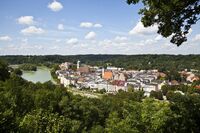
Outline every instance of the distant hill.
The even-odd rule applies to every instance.
[[[122,67],[126,69],[158,69],[162,70],[169,69],[175,69],[179,70],[186,69],[195,69],[200,70],[200,55],[65,55],[67,56],[59,55],[55,55],[35,56],[25,56],[17,55],[19,56],[10,55],[8,56],[0,56],[0,59],[6,60],[9,64],[18,64],[27,63],[38,64],[43,63],[41,64],[50,63],[54,63],[71,62],[76,63],[78,59],[79,60],[83,63],[87,64],[92,65],[104,66],[109,63],[110,64],[117,67]]]

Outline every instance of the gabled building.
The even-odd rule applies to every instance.
[[[127,77],[126,74],[122,73],[114,73],[114,80],[116,80],[127,81]]]
[[[90,68],[87,66],[83,66],[78,68],[77,67],[77,72],[80,72],[81,74],[88,73],[90,72]]]
[[[113,79],[113,72],[111,71],[104,71],[106,72],[102,72],[102,78],[106,80],[110,80]]]

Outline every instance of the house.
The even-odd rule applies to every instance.
[[[114,76],[114,80],[118,80],[125,81],[127,80],[127,76],[123,73],[115,73]]]
[[[84,83],[85,82],[85,78],[84,77],[80,77],[79,79],[78,77],[77,83],[80,84]]]
[[[66,62],[59,65],[59,66],[61,70],[68,70],[73,64],[69,62]]]
[[[113,72],[111,71],[106,71],[102,74],[102,78],[106,80],[109,80],[113,79]]]
[[[195,88],[200,90],[200,85],[196,85],[198,86],[195,86]]]
[[[195,76],[196,75],[191,72],[186,73],[188,74],[187,79],[186,77],[186,81],[193,82],[193,80],[192,80]]]
[[[198,76],[195,76],[191,78],[191,80],[192,82],[200,80]]]
[[[122,68],[120,68],[109,66],[108,65],[107,70],[114,71],[120,71],[124,69]]]
[[[106,89],[104,90],[108,91],[108,83],[102,82],[103,83],[99,83],[98,86],[98,90]]]
[[[90,89],[97,89],[98,88],[98,84],[94,82],[90,82],[87,84]]]
[[[157,75],[157,77],[165,78],[166,76],[166,74],[162,72],[158,72]]]
[[[107,93],[115,93],[116,91],[115,86],[111,84],[108,84],[106,89]]]
[[[89,73],[90,72],[90,68],[87,66],[84,66],[80,67],[76,70],[82,74],[83,73]]]
[[[150,92],[153,91],[158,91],[158,85],[156,84],[146,84],[142,86],[143,91],[144,91],[146,96],[150,96]]]
[[[127,83],[124,81],[118,80],[114,80],[114,82],[113,80],[111,84],[114,86],[114,91],[117,92],[120,90],[127,91]]]
[[[60,78],[60,83],[64,85],[64,87],[66,87],[70,85],[71,83],[70,79],[63,77]]]

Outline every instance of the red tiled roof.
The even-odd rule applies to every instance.
[[[200,84],[199,86],[195,86],[196,89],[200,89]]]
[[[199,77],[195,76],[190,79],[194,80],[199,80]]]
[[[118,80],[114,80],[112,83],[112,85],[120,86],[124,86],[126,82],[124,81]]]
[[[107,80],[112,79],[113,75],[114,74],[110,71],[105,71],[107,72],[104,72],[103,78]]]

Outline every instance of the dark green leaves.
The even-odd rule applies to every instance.
[[[196,23],[200,18],[199,16],[200,12],[200,0],[149,0],[141,0],[142,4],[143,2],[144,8],[139,10],[139,14],[143,15],[141,20],[145,27],[154,25],[158,25],[158,33],[162,35],[163,37],[167,37],[172,36],[171,40],[170,42],[175,44],[178,46],[187,41],[187,37],[186,36],[191,28],[192,25],[196,24]],[[129,4],[136,4],[141,1],[137,0],[127,0],[128,5]]]

